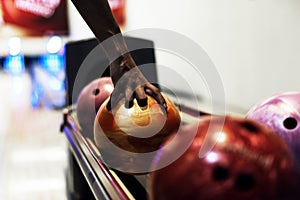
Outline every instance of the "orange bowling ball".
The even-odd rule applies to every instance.
[[[115,108],[110,111],[107,108],[108,98],[101,106],[96,116],[94,126],[94,137],[96,145],[98,146],[101,154],[105,162],[109,165],[110,162],[119,162],[123,159],[123,165],[134,165],[134,162],[131,162],[132,157],[125,154],[128,153],[132,155],[151,152],[158,150],[163,142],[174,132],[178,129],[181,122],[181,118],[178,109],[172,101],[167,96],[163,94],[167,104],[167,112],[162,106],[158,104],[156,100],[150,96],[148,96],[148,105],[142,109],[135,100],[131,108],[125,108],[124,101],[119,103]],[[115,147],[124,152],[124,154],[111,151],[111,146]]]

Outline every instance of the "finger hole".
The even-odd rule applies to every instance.
[[[132,94],[132,92],[128,90],[126,91],[125,100],[125,105],[124,103],[125,108],[129,109],[129,108],[133,107],[133,104],[134,94]]]
[[[125,99],[124,105],[126,109],[128,109],[132,108],[134,104],[133,99],[134,98],[128,98],[130,99]]]
[[[143,99],[138,99],[137,97],[137,102],[140,107],[146,107],[148,104],[148,98],[147,97]]]

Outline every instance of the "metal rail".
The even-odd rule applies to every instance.
[[[95,150],[90,147],[91,146],[88,142],[80,133],[78,129],[74,123],[69,110],[65,110],[63,116],[63,122],[61,126],[61,132],[63,132],[68,140],[70,149],[79,165],[79,166],[93,193],[96,199],[107,200],[111,199],[116,200],[125,200],[134,199],[134,198],[114,173],[103,164],[96,154]]]

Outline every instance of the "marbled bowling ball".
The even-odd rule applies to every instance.
[[[262,102],[259,103],[251,108],[245,117],[247,118],[256,120],[264,124],[273,130],[277,134],[287,143],[294,155],[297,161],[298,168],[300,168],[300,93],[294,92],[287,93],[282,93],[271,97]]]
[[[94,120],[96,116],[96,114],[98,110],[102,104],[111,94],[114,88],[114,86],[110,77],[102,77],[92,81],[83,88],[80,93],[77,99],[77,117],[80,127],[81,125],[82,131],[86,134],[91,134],[91,135],[93,139],[93,132]]]
[[[245,200],[262,199],[300,199],[296,193],[297,187],[297,179],[295,175],[295,167],[287,146],[276,134],[266,127],[255,121],[242,118],[231,117],[227,116],[223,124],[222,117],[205,117],[201,123],[195,129],[194,125],[188,125],[185,129],[180,139],[160,150],[154,160],[153,163],[154,168],[164,162],[175,154],[182,145],[187,143],[187,134],[193,134],[192,132],[196,130],[196,135],[188,148],[177,160],[170,164],[155,171],[151,172],[148,181],[149,199],[153,200],[194,199],[225,200],[241,199]],[[204,141],[210,143],[212,147],[203,156],[199,156],[200,149],[203,147]]]
[[[136,174],[145,173],[149,168],[152,160],[147,158],[154,152],[158,150],[163,142],[173,135],[170,135],[177,131],[181,123],[181,117],[178,109],[168,96],[162,94],[167,103],[167,110],[164,109],[154,98],[149,95],[147,97],[147,106],[143,107],[140,107],[135,99],[134,99],[132,108],[125,108],[125,100],[123,99],[111,110],[106,109],[109,102],[108,98],[99,109],[96,116],[94,124],[94,137],[95,143],[99,149],[101,154],[102,160],[109,166],[125,173]]]

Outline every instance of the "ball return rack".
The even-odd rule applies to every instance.
[[[135,175],[127,174],[111,168],[107,167],[101,159],[100,153],[93,140],[85,135],[81,130],[76,117],[76,107],[74,106],[63,110],[63,118],[60,130],[65,136],[68,142],[69,156],[69,164],[67,172],[67,183],[69,198],[72,199],[93,199],[106,200],[110,199],[117,200],[142,199],[147,199],[147,195],[146,184],[148,175]],[[208,115],[208,113],[197,111],[191,108],[184,106],[180,106],[182,119],[184,124],[190,124],[200,116]]]

